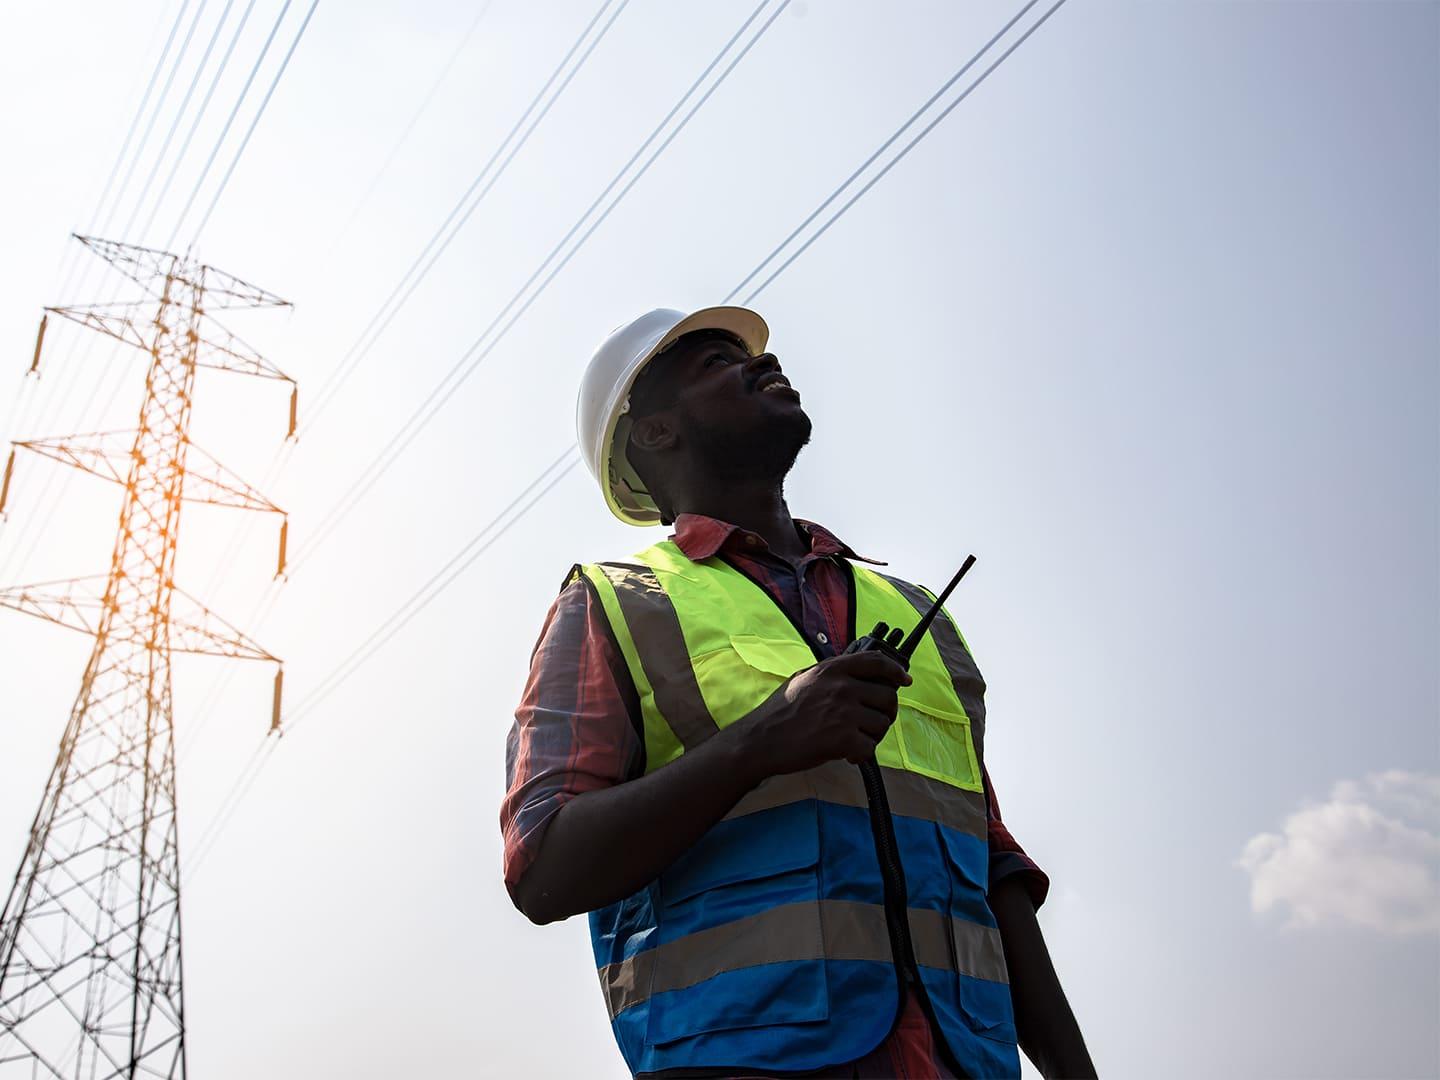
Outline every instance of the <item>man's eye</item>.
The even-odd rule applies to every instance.
[[[704,365],[707,368],[717,363],[728,363],[728,357],[722,353],[713,353],[705,360]]]

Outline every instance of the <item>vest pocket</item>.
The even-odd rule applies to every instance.
[[[984,897],[988,873],[987,843],[942,827],[939,831],[950,864],[951,894],[949,929],[953,956],[956,962],[959,1005],[969,1030],[984,1038],[1012,1045],[1017,1042],[1007,971],[1001,939]]]
[[[660,905],[647,1037],[649,1044],[662,1045],[706,1033],[823,1020],[830,1014],[820,915],[818,809],[812,799],[718,823],[660,879]]]
[[[966,790],[981,791],[982,787],[968,719],[962,715],[943,712],[923,702],[911,699],[902,694],[893,730],[897,749],[904,767],[912,771]]]
[[[755,708],[789,676],[814,664],[815,656],[804,642],[797,639],[775,639],[751,635],[728,635],[726,646],[693,655],[691,661],[707,707],[717,726],[724,728]]]

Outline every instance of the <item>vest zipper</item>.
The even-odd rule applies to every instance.
[[[919,981],[908,922],[908,890],[895,836],[893,819],[879,766],[874,760],[858,765],[866,793],[874,843],[881,871],[888,928],[902,996],[904,983],[910,981],[918,985]]]

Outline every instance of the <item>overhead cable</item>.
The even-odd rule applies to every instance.
[[[192,250],[198,242],[215,209],[224,193],[238,164],[245,152],[260,120],[264,115],[272,97],[312,19],[320,0],[313,0],[299,28],[273,78],[246,132],[210,202],[187,248]]]
[[[235,0],[226,0],[180,104],[176,109],[173,119],[141,190],[143,195],[137,199],[121,234],[128,239],[143,239],[133,235],[134,226],[144,203],[144,195],[150,191],[196,89],[208,65],[210,57],[227,21]],[[185,153],[183,148],[176,157],[177,165]],[[163,191],[156,205],[163,199]]]
[[[338,667],[334,670],[303,699],[301,705],[297,707],[297,715],[302,711],[307,712],[313,709],[320,699],[327,695],[352,674],[379,646],[390,639],[404,623],[386,632],[396,617],[392,615],[391,619],[384,623]],[[841,216],[882,176],[887,173],[894,163],[935,127],[937,123],[984,80],[988,75],[1044,22],[1056,10],[1066,1],[1058,0],[1054,4],[1011,45],[947,107],[939,117],[927,126],[854,198],[847,201],[836,214],[827,223],[827,227]],[[1014,26],[1017,19],[1034,6],[1036,0],[1031,0],[1020,9],[1016,17],[1007,22],[1000,32],[989,40],[959,71],[960,75],[969,70],[1008,30]],[[763,259],[731,292],[731,297],[736,293],[774,258],[775,251]],[[429,588],[458,561],[458,556],[450,561],[407,603],[414,603],[424,591]],[[565,455],[548,465],[526,490],[530,491],[548,475],[564,457],[574,451],[577,447],[572,446],[566,449]],[[532,500],[507,523],[506,529],[512,526],[543,496],[544,492]],[[914,122],[915,116],[911,116],[882,146],[892,145],[900,134]],[[766,284],[772,281],[786,268],[793,264],[796,258],[792,257],[786,260],[778,270],[767,279]],[[481,539],[486,529],[471,540],[462,551],[468,551]],[[459,571],[445,579],[441,588],[446,587],[458,575]],[[854,179],[855,173],[836,191],[841,191]],[[460,567],[461,572],[475,560],[473,556]],[[946,88],[953,85],[957,76],[953,76],[944,84]],[[516,504],[512,502],[501,515],[507,512]],[[933,95],[925,107],[934,102],[937,98]],[[837,196],[832,195],[822,206],[826,205]],[[791,233],[791,238],[798,234],[799,230]],[[866,163],[874,162],[875,154]],[[413,613],[405,618],[404,622],[408,622]],[[432,596],[424,601],[427,605]],[[817,215],[812,214],[810,220]],[[493,521],[487,530],[493,526]]]
[[[114,217],[115,207],[106,215],[105,208],[114,191],[117,208],[123,194],[123,188],[117,192],[115,185],[135,135],[150,105],[150,100],[190,6],[191,0],[183,0],[165,42],[94,209],[86,234],[95,235],[102,218],[107,222]],[[61,265],[68,265],[62,284],[57,291],[59,295],[69,294],[79,271],[83,285],[95,271],[95,262],[70,244],[65,244],[66,256]],[[147,133],[135,147],[135,155],[126,174],[128,178],[143,151],[145,141],[163,105],[164,93],[156,101],[145,129]],[[79,374],[73,369],[69,379],[51,400],[62,402],[68,399],[78,381]],[[167,90],[183,60],[184,50],[183,46],[177,53],[166,84]],[[28,407],[24,415],[12,418],[12,422],[30,427],[38,417],[29,415]],[[41,407],[38,393],[27,397],[37,408]],[[52,416],[57,410],[52,408],[49,412]]]
[[[742,303],[748,304],[776,279],[881,179],[983,82],[1002,63],[1062,6],[1067,0],[1057,0],[1012,43],[975,79],[924,127],[896,154],[862,186],[819,228],[798,247],[767,277],[749,292]],[[797,229],[746,278],[747,282],[757,275],[801,230]],[[863,170],[864,166],[807,218],[807,225]],[[995,35],[982,51],[988,50],[1001,35]],[[727,301],[741,290],[743,283],[726,297]],[[1023,10],[1028,10],[1036,0],[1031,0]],[[915,121],[913,116],[906,126]]]
[[[628,4],[630,0],[622,0],[595,36],[591,36],[614,0],[603,1],[505,137],[495,149],[484,166],[397,285],[360,337],[322,385],[319,397],[320,404],[307,407],[306,429],[313,425],[315,412],[326,400],[324,390],[334,382],[338,373],[341,381],[348,375],[347,360],[351,369],[360,357],[354,355],[386,310],[399,310],[391,305],[420,265],[433,252],[436,259],[468,219],[490,189],[553,106]],[[213,711],[213,706],[233,675],[233,669],[227,669],[212,685],[200,710],[201,726]],[[273,583],[261,596],[247,623],[252,625],[267,615],[280,595],[279,584]],[[254,523],[247,521],[240,524],[232,536],[227,552],[237,550]],[[262,487],[268,487],[277,475],[286,451],[283,447],[276,455]],[[433,258],[421,273],[421,279],[435,263]],[[525,125],[538,108],[539,113],[526,129]],[[443,244],[437,252],[433,249],[443,236]],[[490,181],[472,200],[488,176]],[[558,81],[559,85],[547,99],[547,95]],[[504,160],[497,171],[495,165],[503,156]],[[411,293],[420,279],[411,283]],[[289,571],[293,573],[295,565],[293,559]],[[478,25],[478,16],[471,29]]]
[[[304,711],[295,713],[296,721],[313,710],[362,666],[365,660],[392,638],[426,605],[445,589],[496,540],[511,528],[551,490],[576,462],[577,458],[560,474],[552,476],[551,481],[512,516],[498,533],[476,551],[471,548],[495,525],[493,521],[465,546],[470,555],[461,561],[455,556],[399,609],[394,613],[336,668],[302,699]],[[782,273],[827,229],[849,210],[882,177],[983,81],[1066,1],[1058,0],[1049,9],[970,84],[931,122],[924,127],[884,168],[827,220],[826,225],[780,265],[750,296],[755,296]],[[209,833],[211,844],[256,779],[273,750],[278,737],[269,737],[251,758],[259,764],[242,774],[233,787],[222,819],[218,814]],[[768,264],[785,245],[766,256],[729,294],[733,297]],[[960,70],[961,76],[1016,22],[1013,18],[1000,33],[989,40]],[[533,490],[555,467],[563,455],[539,474],[526,491]],[[821,211],[852,182],[861,170],[857,170],[821,206]],[[916,119],[913,115],[883,145],[891,145]],[[787,238],[786,245],[803,230],[803,225]],[[1021,16],[1035,3],[1031,0],[1020,11]],[[937,99],[933,95],[922,111]],[[565,453],[573,453],[577,447],[571,445]],[[817,211],[806,222],[814,221]],[[953,76],[946,85],[956,82]],[[506,511],[517,505],[513,501]],[[875,160],[873,154],[866,166]]]
[[[447,80],[453,67],[470,42],[481,22],[493,6],[493,0],[486,0],[466,30],[460,37],[421,101],[364,191],[335,235],[320,262],[325,263],[363,211],[383,178],[387,175],[420,120],[431,106],[439,90]]]
[[[641,166],[557,263],[556,259],[645,152],[764,9],[768,0],[762,1],[661,122],[644,141],[531,275],[333,505],[291,564],[296,570],[328,537],[391,466],[492,351],[631,190],[748,53],[791,1],[781,2]],[[531,287],[549,268],[548,274],[532,291]]]
[[[266,37],[265,41],[208,156],[199,176],[176,221],[171,233],[163,247],[167,250],[171,249],[199,195],[219,153],[243,105],[281,26],[293,0],[284,0],[283,5]]]
[[[166,198],[182,163],[186,160],[189,149],[200,125],[207,113],[215,93],[228,67],[236,46],[241,38],[256,4],[256,0],[249,0],[234,30],[202,100],[192,119],[181,146],[162,185],[153,202],[150,213],[141,231],[142,236],[148,236],[156,218],[166,203]]]
[[[590,37],[614,0],[604,0],[462,195],[346,353],[307,400],[304,429],[307,435],[321,412],[426,275],[542,121],[630,1],[622,0],[596,36]],[[289,444],[277,451],[261,487],[269,487],[277,477]],[[238,524],[226,552],[237,551],[255,523],[248,521]],[[279,593],[275,585],[258,602],[252,621],[266,602],[273,604]],[[412,127],[444,77],[433,85],[427,99],[410,123]],[[516,143],[516,138],[538,108],[539,113]],[[230,668],[219,678],[223,681],[233,677]],[[212,686],[212,696],[219,692],[221,681]],[[479,22],[479,16],[471,25],[471,32]],[[559,80],[559,87],[546,97]],[[450,61],[460,54],[457,48]],[[398,142],[390,157],[399,149]],[[480,15],[490,6],[487,2]]]
[[[578,447],[572,443],[500,512],[381,624],[298,703],[287,730],[293,730],[310,711],[358,670],[368,658],[385,645],[513,527],[530,509],[556,487],[579,462]],[[267,735],[222,800],[214,818],[195,843],[196,851],[187,864],[192,875],[207,852],[212,849],[237,807],[259,775],[281,737],[278,732]],[[505,520],[518,505],[520,510]]]
[[[89,232],[108,231],[124,199],[129,183],[183,63],[208,1],[201,0],[171,64],[159,95],[150,100],[190,6],[190,0],[183,0],[120,150],[94,211]],[[87,335],[80,357],[66,367],[57,390],[48,398],[48,408],[42,405],[38,394],[29,395],[25,402],[35,405],[35,411],[14,409],[10,420],[12,434],[16,424],[43,432],[57,426],[100,339],[97,335]],[[48,497],[57,482],[55,473],[48,470],[33,512],[25,517],[25,523],[0,566],[0,575],[8,576],[12,567],[25,564],[33,553],[75,476],[67,470],[59,480],[59,491],[53,499]],[[70,292],[78,271],[81,286],[97,271],[98,262],[75,250],[61,294]],[[103,378],[94,380],[82,414],[88,412],[103,386]],[[119,187],[115,183],[132,142],[134,151]],[[123,380],[123,369],[115,376],[110,401],[117,395]],[[149,118],[137,143],[133,138],[149,108]],[[149,180],[136,197],[137,208],[145,200],[149,185]],[[117,298],[126,285],[117,282],[109,299]],[[123,349],[112,342],[110,350],[112,357]],[[91,426],[82,417],[81,428]],[[27,548],[23,543],[34,536]]]
[[[315,393],[307,410],[306,429],[310,429],[333,397],[334,393],[373,345],[468,220],[545,117],[630,1],[622,0],[602,29],[593,37],[576,63],[571,67],[571,61],[613,0],[604,0],[594,15],[477,175],[381,305],[351,347]],[[510,145],[538,107],[540,112],[514,145]],[[546,95],[564,72],[564,77],[555,93],[545,100]],[[506,158],[499,168],[494,168],[503,154]]]
[[[20,565],[24,565],[36,549],[45,529],[53,518],[58,501],[67,492],[75,474],[67,470],[64,476],[59,479],[60,487],[56,498],[50,501],[49,505],[42,508],[38,505],[36,512],[27,517],[26,524],[20,536],[17,537],[8,555],[0,566],[0,574],[7,575],[15,560],[22,550],[24,540],[34,534],[28,548],[23,548],[24,554],[21,559]],[[136,145],[135,156],[132,160],[125,179],[117,193],[110,211],[105,217],[107,221],[113,218],[118,209],[125,189],[145,144],[154,126],[169,90],[183,62],[185,54],[208,0],[202,0],[190,25],[181,48],[176,54],[175,59],[160,95],[157,99],[149,121],[146,125],[144,133]],[[283,20],[292,0],[285,0],[284,5],[272,26],[261,53],[251,71],[221,134],[214,147],[198,182],[186,205],[186,211],[181,213],[181,221],[200,190],[207,173],[234,120],[267,53]],[[80,370],[85,367],[85,363],[98,338],[94,336],[88,336],[85,348],[79,360],[69,365],[70,373],[70,380],[62,389],[49,414],[54,416],[59,412],[63,412],[63,407],[68,400],[77,384]],[[169,47],[183,19],[190,0],[185,0],[177,17],[176,21],[156,69],[146,93],[146,101],[160,70],[164,65],[164,61],[169,52]],[[230,53],[234,46],[254,4],[254,0],[250,0],[250,3],[238,27],[227,51],[225,59],[212,84],[210,91],[201,107],[202,113],[223,71],[224,63],[228,61]],[[108,411],[124,385],[123,369],[117,372],[113,380],[111,391],[108,397],[105,408]],[[46,499],[56,482],[54,471],[48,473],[37,500],[38,504],[45,504]],[[82,410],[82,414],[87,413],[92,405],[96,400],[103,384],[103,380],[95,380],[92,384],[91,392]],[[314,0],[300,31],[302,36],[312,14],[319,0]],[[145,188],[137,195],[136,208],[144,203],[148,192]],[[106,196],[102,194],[102,198],[97,207],[96,223],[98,223],[102,208],[106,200]],[[269,99],[269,94],[273,92],[279,77],[278,74],[272,82],[266,97],[266,104]],[[297,36],[285,61],[286,65],[301,35]],[[181,151],[182,156],[188,149],[189,143],[189,135]],[[117,284],[114,296],[118,296],[124,284]],[[230,170],[233,171],[235,164],[239,159],[238,153],[231,163]],[[85,275],[88,276],[92,264],[87,261]],[[255,124],[258,120],[258,113],[249,131],[253,133]],[[112,350],[112,354],[120,351],[120,346],[115,346]],[[137,124],[140,115],[144,112],[142,103],[142,108],[136,118]],[[219,197],[217,193],[217,200],[212,200],[211,211]],[[175,233],[179,231],[180,222],[177,221]],[[191,96],[187,91],[186,104]],[[155,176],[152,169],[151,182]],[[150,181],[147,181],[146,188],[150,187]],[[171,244],[176,234],[172,233]],[[264,103],[259,111],[263,113]],[[227,2],[226,13],[230,8]],[[248,143],[249,132],[245,138]],[[243,144],[240,153],[244,152]],[[208,47],[205,55],[209,55]],[[281,68],[282,75],[285,64]],[[193,134],[194,125],[190,133]],[[127,145],[129,140],[127,136]]]

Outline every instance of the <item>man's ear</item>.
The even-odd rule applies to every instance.
[[[629,436],[631,445],[643,451],[652,453],[672,448],[677,443],[677,431],[664,413],[634,419]]]

